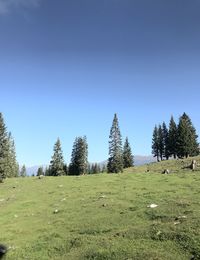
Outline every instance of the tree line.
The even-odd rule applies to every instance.
[[[86,136],[80,137],[76,137],[73,145],[70,164],[68,165],[64,162],[60,139],[58,138],[54,146],[52,159],[51,159],[49,167],[45,170],[44,174],[50,176],[72,175],[76,175],[93,174],[102,172],[115,173],[122,172],[124,168],[132,167],[134,162],[132,153],[130,145],[127,136],[123,147],[122,146],[122,139],[118,121],[117,114],[115,114],[110,132],[109,141],[109,157],[107,165],[93,164],[88,164],[88,145]],[[38,170],[38,175],[42,173],[41,169]]]
[[[131,148],[127,137],[122,148],[122,139],[118,120],[117,115],[115,113],[110,132],[109,141],[109,157],[108,162],[102,165],[95,163],[91,165],[88,161],[88,145],[86,136],[82,136],[76,137],[73,146],[71,156],[71,160],[68,166],[65,162],[62,149],[59,137],[53,147],[53,154],[49,166],[44,169],[40,166],[37,172],[37,175],[55,176],[68,175],[74,175],[93,174],[102,172],[115,173],[122,172],[124,168],[132,167],[134,162]],[[27,177],[26,166],[19,167],[19,165],[16,159],[15,143],[10,132],[8,132],[3,117],[2,113],[0,113],[0,180],[9,177]]]
[[[189,116],[184,112],[180,117],[177,125],[172,115],[169,124],[169,128],[164,121],[162,124],[155,125],[153,132],[152,143],[152,154],[156,157],[158,161],[165,159],[167,160],[171,157],[176,158],[182,158],[192,156],[196,156],[200,153],[198,140],[198,136],[195,128]]]
[[[44,169],[41,166],[36,174],[41,175],[51,176],[72,175],[94,174],[101,172],[116,173],[123,172],[124,168],[132,167],[134,164],[134,158],[128,138],[127,136],[123,145],[117,114],[115,114],[113,119],[109,137],[109,157],[106,164],[102,165],[96,163],[92,164],[88,164],[88,145],[86,136],[82,136],[76,137],[73,146],[69,166],[65,163],[62,149],[59,137],[53,147],[53,154],[49,166]],[[191,156],[195,156],[199,154],[199,144],[197,140],[198,136],[190,118],[186,113],[182,114],[177,125],[172,115],[168,128],[165,122],[154,127],[152,141],[152,154],[157,158],[157,162],[164,159],[168,160],[170,157],[177,158],[181,158]],[[17,176],[26,177],[26,168],[24,164],[19,170],[19,165],[16,159],[15,143],[10,132],[7,131],[7,127],[5,125],[2,113],[0,113],[0,180],[1,180],[7,177],[19,177]]]

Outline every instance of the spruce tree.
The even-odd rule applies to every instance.
[[[112,125],[110,132],[109,141],[109,157],[107,167],[108,173],[116,173],[123,172],[123,158],[122,143],[122,139],[120,131],[119,126],[117,115],[118,114],[114,114],[114,117]]]
[[[164,156],[166,159],[167,160],[168,160],[170,155],[169,154],[169,133],[165,122],[163,122],[162,127],[163,142],[164,146]]]
[[[123,167],[126,168],[132,167],[134,163],[133,157],[130,145],[128,139],[128,137],[126,137],[123,149]]]
[[[54,152],[52,158],[52,160],[50,162],[50,170],[49,174],[52,176],[58,176],[65,175],[64,166],[65,165],[64,162],[63,153],[62,151],[60,139],[58,138],[54,146]]]
[[[157,124],[154,128],[153,132],[152,143],[152,152],[153,156],[157,158],[157,161],[159,161],[159,140],[158,129]]]
[[[159,125],[158,130],[158,138],[159,150],[159,154],[161,161],[163,160],[164,152],[164,147],[165,149],[164,145],[164,141],[163,130],[161,125]]]
[[[15,146],[14,140],[10,132],[8,136],[9,150],[9,160],[8,158],[9,169],[10,175],[7,177],[18,177],[19,175],[19,167],[18,163],[16,159],[16,155]]]
[[[0,179],[3,179],[7,177],[11,174],[10,169],[10,151],[8,135],[6,126],[5,125],[2,113],[0,113]]]
[[[179,120],[178,128],[177,147],[177,152],[179,157],[183,157],[194,156],[199,154],[199,144],[197,140],[198,136],[196,133],[196,130],[193,125],[190,118],[189,117],[186,113],[183,113]]]
[[[44,175],[46,176],[50,176],[50,169],[47,165],[44,171]]]
[[[173,116],[171,116],[170,123],[169,123],[168,140],[168,146],[169,156],[173,156],[174,158],[175,159],[177,155],[177,133],[178,135],[177,130],[177,126],[174,120]]]
[[[44,174],[44,172],[43,167],[39,167],[37,171],[37,176],[45,175]]]
[[[87,173],[88,171],[88,146],[86,136],[82,137],[76,137],[73,146],[71,158],[71,162],[69,166],[68,173],[70,175],[82,175]]]
[[[27,166],[23,165],[20,171],[20,177],[26,177],[27,175],[26,167]]]

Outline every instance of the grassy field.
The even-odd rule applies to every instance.
[[[90,176],[72,177],[46,177],[41,180],[35,177],[12,179],[8,179],[0,185],[0,221],[1,225],[0,236],[0,243],[8,244],[10,248],[5,259],[10,260],[34,259],[43,260],[94,259],[98,260],[111,259],[128,260],[132,259],[179,260],[200,259],[200,171],[192,171],[186,168],[182,169],[190,163],[191,159],[187,161],[183,160],[156,163],[127,170],[122,174],[102,174]],[[168,176],[160,173],[166,167],[172,172]],[[158,204],[156,208],[147,207],[153,203]]]

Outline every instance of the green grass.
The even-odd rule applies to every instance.
[[[187,161],[177,160],[168,162],[154,163],[147,166],[137,167],[127,170],[122,174],[104,174],[76,177],[46,177],[41,180],[35,177],[12,179],[8,179],[0,185],[0,221],[1,225],[0,236],[0,243],[6,243],[10,248],[7,254],[6,260],[38,259],[43,260],[50,259],[55,260],[88,259],[102,260],[106,259],[121,260],[135,259],[176,260],[189,260],[193,255],[196,259],[200,259],[200,171],[193,171],[186,169],[182,169],[182,165],[190,164],[191,158]],[[173,173],[166,176],[160,173],[166,167]],[[146,207],[152,203],[156,203],[158,207],[153,209]],[[59,213],[53,213],[57,209]]]

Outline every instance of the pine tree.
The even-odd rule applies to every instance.
[[[44,175],[46,176],[50,176],[50,168],[48,167],[46,167],[44,171]]]
[[[101,171],[101,173],[105,173],[107,170],[107,165],[105,164],[103,164]]]
[[[45,175],[44,174],[44,172],[43,167],[39,167],[37,171],[37,176]]]
[[[62,151],[60,139],[58,138],[54,146],[54,153],[50,162],[50,170],[49,174],[52,176],[58,176],[65,175],[64,166],[63,152]]]
[[[7,129],[5,125],[2,113],[0,113],[0,179],[3,179],[9,176],[10,175],[9,158],[10,149],[9,147],[9,143]]]
[[[11,133],[8,133],[4,121],[2,113],[0,113],[0,179],[2,179],[8,177],[17,177],[19,173],[19,166],[16,159],[15,145]]]
[[[100,169],[98,164],[97,163],[93,163],[95,164],[92,164],[91,168],[91,172],[92,174],[96,174],[100,172]]]
[[[157,124],[154,128],[153,132],[152,145],[152,154],[155,156],[153,157],[157,157],[157,161],[159,161],[159,140],[158,129]]]
[[[26,177],[27,176],[26,167],[27,166],[23,165],[20,171],[20,177]]]
[[[197,140],[198,136],[196,133],[196,130],[193,125],[190,118],[189,117],[186,113],[183,113],[179,120],[178,129],[177,145],[177,149],[178,157],[183,157],[194,156],[199,154],[199,144]]]
[[[130,145],[128,139],[128,137],[126,137],[123,149],[123,167],[126,168],[132,167],[134,163],[133,157]]]
[[[173,156],[174,158],[175,159],[177,155],[177,126],[174,120],[174,119],[172,115],[170,121],[169,125],[168,140],[168,146],[169,156]]]
[[[159,154],[161,161],[163,160],[164,152],[164,141],[163,130],[161,125],[159,125],[158,130],[158,138],[159,150]]]
[[[71,158],[71,162],[69,166],[69,175],[82,175],[87,173],[88,171],[88,146],[86,136],[82,137],[77,137],[74,142],[72,152]]]
[[[16,158],[15,144],[11,134],[10,132],[8,136],[9,150],[9,160],[8,158],[9,171],[10,175],[6,177],[18,177],[19,175],[19,166],[17,161]]]
[[[164,146],[164,156],[166,159],[167,161],[169,158],[169,133],[165,122],[163,122],[162,127],[163,142]]]
[[[120,131],[119,126],[117,115],[118,114],[115,114],[110,132],[109,141],[109,157],[107,167],[108,173],[116,173],[123,172],[123,158],[122,143],[122,139]]]
[[[68,165],[66,164],[64,164],[64,169],[65,175],[68,175]]]

